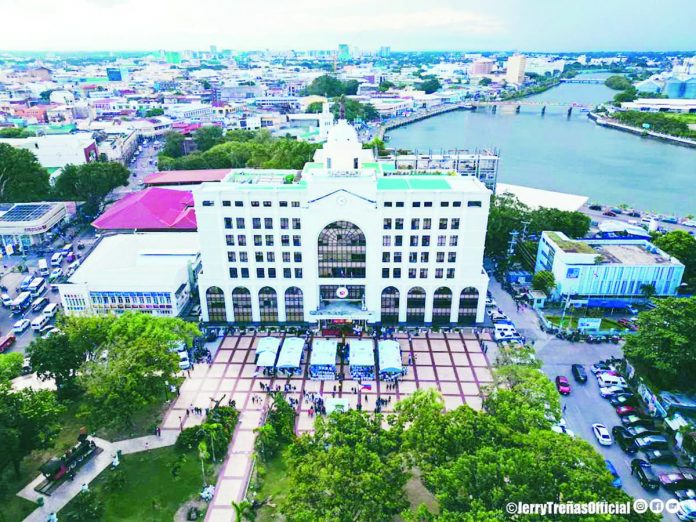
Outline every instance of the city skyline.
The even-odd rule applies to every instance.
[[[267,0],[264,9],[222,0],[201,0],[194,8],[184,1],[138,3],[133,0],[78,0],[67,4],[42,0],[21,4],[0,0],[0,10],[9,19],[32,19],[33,32],[26,31],[23,24],[11,24],[5,27],[0,49],[7,51],[124,51],[166,49],[207,49],[211,44],[221,49],[250,50],[262,49],[285,50],[331,49],[343,42],[369,50],[385,45],[395,50],[516,50],[525,52],[636,51],[688,50],[694,46],[689,30],[689,22],[696,13],[696,6],[687,0],[673,0],[667,3],[644,2],[636,6],[626,0],[618,0],[609,5],[593,0],[581,4],[558,7],[557,2],[538,0],[533,11],[517,0],[492,0],[483,7],[470,1],[434,0],[426,6],[413,0],[375,4],[362,0],[331,0],[319,3],[314,0],[300,0],[291,5],[275,0]],[[610,30],[617,23],[632,29],[629,33]]]

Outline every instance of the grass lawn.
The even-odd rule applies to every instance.
[[[39,467],[52,457],[59,455],[76,443],[79,430],[82,426],[87,426],[85,421],[76,417],[77,405],[73,403],[68,405],[66,411],[59,420],[61,430],[58,434],[54,445],[51,449],[35,451],[21,462],[19,478],[15,475],[14,469],[10,466],[0,472],[0,482],[7,493],[4,497],[0,494],[0,522],[13,522],[22,520],[38,506],[33,503],[15,495],[39,474]],[[99,430],[96,435],[111,441],[115,441],[151,433],[155,423],[160,420],[167,405],[154,405],[144,409],[134,420],[134,427],[121,430],[110,429],[106,430]]]
[[[662,113],[668,117],[689,124],[696,124],[696,114],[691,113],[687,114],[666,113]]]
[[[626,328],[614,320],[613,319],[603,318],[601,323],[600,330],[608,330],[612,329],[621,330],[626,330]],[[578,324],[578,318],[574,317],[566,316],[563,321],[563,328],[567,328],[576,329]],[[562,316],[547,315],[546,318],[549,322],[557,326],[560,322]]]
[[[261,486],[256,492],[256,500],[263,501],[270,498],[270,501],[276,508],[266,505],[257,510],[256,522],[270,522],[278,519],[277,508],[287,492],[287,467],[281,456],[279,455],[268,462],[261,464],[261,460],[257,460],[257,472],[259,463],[263,469],[263,475],[261,479]],[[250,488],[251,493],[254,482]]]
[[[152,521],[172,522],[176,511],[188,500],[197,497],[202,487],[201,464],[194,452],[183,454],[172,447],[167,447],[125,456],[121,459],[120,471],[125,475],[125,483],[122,488],[114,490],[108,487],[109,479],[114,473],[109,467],[91,483],[90,489],[98,493],[105,506],[105,521],[131,521],[135,522]],[[180,466],[177,476],[173,476],[172,470],[178,462]],[[68,512],[71,506],[70,502],[59,514]],[[212,481],[215,477],[208,475],[208,482]]]

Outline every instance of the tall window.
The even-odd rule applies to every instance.
[[[303,295],[302,290],[296,287],[291,287],[286,290],[285,295],[286,322],[304,322],[303,299]]]
[[[470,325],[475,323],[479,297],[479,293],[477,289],[472,287],[468,287],[463,289],[460,295],[458,318],[458,323],[463,324]]]
[[[344,221],[337,221],[326,226],[319,235],[318,242],[318,265],[320,278],[364,278],[366,267],[366,241],[363,232],[354,224]]]
[[[398,289],[394,287],[387,287],[382,291],[381,298],[381,322],[384,324],[393,324],[398,323],[400,295]]]
[[[440,287],[435,292],[433,298],[433,313],[432,320],[433,324],[445,324],[450,322],[450,316],[452,301],[452,293],[450,289],[445,287]]]
[[[252,321],[252,306],[251,295],[248,289],[243,287],[237,287],[232,292],[232,302],[235,322],[240,323],[247,323]]]
[[[278,322],[278,310],[277,293],[273,288],[267,287],[263,287],[259,292],[259,300],[260,322],[267,323]]]
[[[407,298],[407,322],[412,323],[423,323],[425,320],[425,315],[426,293],[424,289],[420,287],[415,287],[409,290]]]
[[[208,312],[208,318],[211,323],[223,322],[227,322],[226,309],[223,291],[218,287],[209,287],[206,292],[206,300]]]

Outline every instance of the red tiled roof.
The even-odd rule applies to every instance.
[[[230,169],[205,169],[201,170],[189,170],[161,171],[150,174],[144,178],[144,184],[149,185],[189,184],[197,184],[205,182],[212,182],[221,181],[230,171]]]
[[[157,187],[151,187],[141,191],[130,194],[118,201],[108,209],[91,224],[96,228],[102,230],[140,230],[163,231],[172,230],[195,231],[197,227],[193,197],[191,192]]]

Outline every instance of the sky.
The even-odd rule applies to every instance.
[[[366,49],[388,46],[395,50],[517,50],[521,51],[696,50],[696,0],[0,0],[0,49],[37,51],[120,50],[203,50],[214,44],[220,49],[248,50],[261,49],[334,49],[340,42]]]

